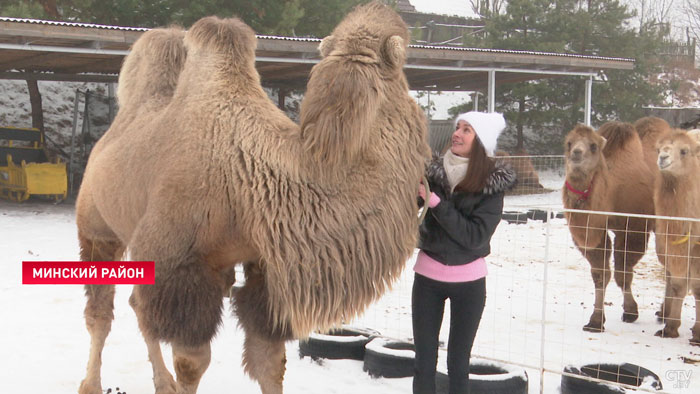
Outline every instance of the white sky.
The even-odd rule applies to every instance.
[[[442,14],[447,15],[456,15],[466,17],[474,16],[473,14],[469,0],[409,0],[411,4],[415,7],[418,12]]]

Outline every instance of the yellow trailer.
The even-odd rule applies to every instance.
[[[7,127],[0,127],[0,197],[19,202],[27,200],[31,195],[39,195],[51,197],[58,201],[67,198],[67,177],[66,164],[59,160],[55,163],[49,162],[44,146],[43,136],[39,129],[34,129]]]

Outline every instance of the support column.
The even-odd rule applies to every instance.
[[[488,104],[487,109],[489,113],[494,112],[495,110],[495,70],[489,70],[488,75],[488,93],[487,91],[488,99]]]
[[[591,107],[592,85],[592,76],[589,76],[585,83],[585,95],[584,124],[590,127],[591,123]]]

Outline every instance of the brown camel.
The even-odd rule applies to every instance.
[[[233,293],[234,308],[245,334],[243,361],[246,372],[259,383],[263,394],[282,393],[286,340],[305,337],[313,329],[326,329],[353,318],[384,293],[402,271],[415,246],[417,234],[416,190],[429,154],[426,119],[409,93],[403,69],[409,37],[406,25],[393,10],[375,2],[352,11],[320,46],[322,60],[313,68],[301,112],[301,126],[294,124],[269,99],[262,89],[255,65],[255,33],[239,19],[202,18],[186,32],[184,42],[187,54],[174,91],[136,97],[137,86],[151,82],[132,72],[134,63],[156,66],[156,77],[169,81],[181,70],[144,43],[152,34],[145,33],[129,55],[120,78],[137,80],[118,92],[122,107],[115,122],[91,155],[76,207],[82,260],[114,260],[127,248],[133,260],[156,262],[156,284],[136,286],[129,302],[136,313],[152,361],[156,393],[194,393],[211,357],[210,342],[220,323],[230,268],[244,262],[246,284]],[[112,320],[114,286],[96,286],[87,288],[86,322],[92,338],[87,374],[79,392],[101,394],[100,357]],[[172,344],[175,381],[165,366],[160,351],[160,340]]]
[[[630,123],[609,122],[602,125],[597,134],[591,127],[579,125],[569,132],[565,140],[566,180],[562,193],[564,207],[568,209],[639,214],[654,214],[653,187],[654,174],[644,161],[643,147],[638,134]],[[633,268],[645,252],[650,231],[653,227],[653,221],[634,217],[576,212],[565,212],[567,221],[574,243],[591,265],[591,273],[595,287],[595,299],[594,310],[588,323],[582,328],[587,331],[604,332],[604,305],[605,291],[610,279],[610,252],[614,255],[614,277],[624,296],[622,321],[633,322],[638,318],[638,307],[631,290]],[[607,231],[612,231],[615,235],[614,246]]]
[[[517,177],[518,183],[515,189],[511,190],[508,194],[525,194],[534,193],[540,190],[544,189],[539,180],[539,176],[532,163],[529,157],[529,153],[524,149],[519,149],[512,156],[504,151],[496,151],[495,155],[508,164],[515,170]]]
[[[666,326],[655,335],[665,337],[678,337],[683,300],[690,289],[695,297],[696,311],[696,322],[692,329],[691,344],[700,346],[700,222],[666,218],[671,217],[696,218],[700,217],[700,180],[697,176],[700,172],[700,146],[694,137],[681,130],[675,130],[658,141],[658,167],[661,174],[655,185],[654,199],[656,214],[660,216],[656,221],[656,251],[667,271],[667,282],[662,314]]]

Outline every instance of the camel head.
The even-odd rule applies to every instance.
[[[675,130],[668,135],[658,141],[657,146],[658,157],[657,164],[661,173],[663,178],[677,178],[686,175],[697,176],[696,171],[698,164],[698,153],[700,153],[700,144],[690,135],[682,130]]]
[[[180,73],[184,65],[186,57],[186,52],[183,41],[185,33],[181,28],[172,27],[167,29],[163,28],[148,30],[134,44],[126,58],[120,72],[117,94],[120,108],[135,107],[142,106],[146,100],[157,98],[171,98],[175,90]]]
[[[319,48],[322,59],[312,70],[300,114],[301,131],[307,153],[315,160],[327,165],[337,163],[352,163],[364,149],[371,146],[372,134],[379,130],[373,126],[379,113],[397,94],[406,95],[408,87],[402,68],[406,57],[406,50],[409,39],[407,27],[396,12],[384,5],[374,2],[358,7],[344,18],[331,35],[323,39]]]
[[[598,133],[595,132],[591,127],[580,124],[570,131],[566,137],[564,146],[565,150],[566,168],[567,175],[572,174],[576,174],[583,175],[591,173],[604,163],[603,150],[606,143],[606,139]]]

